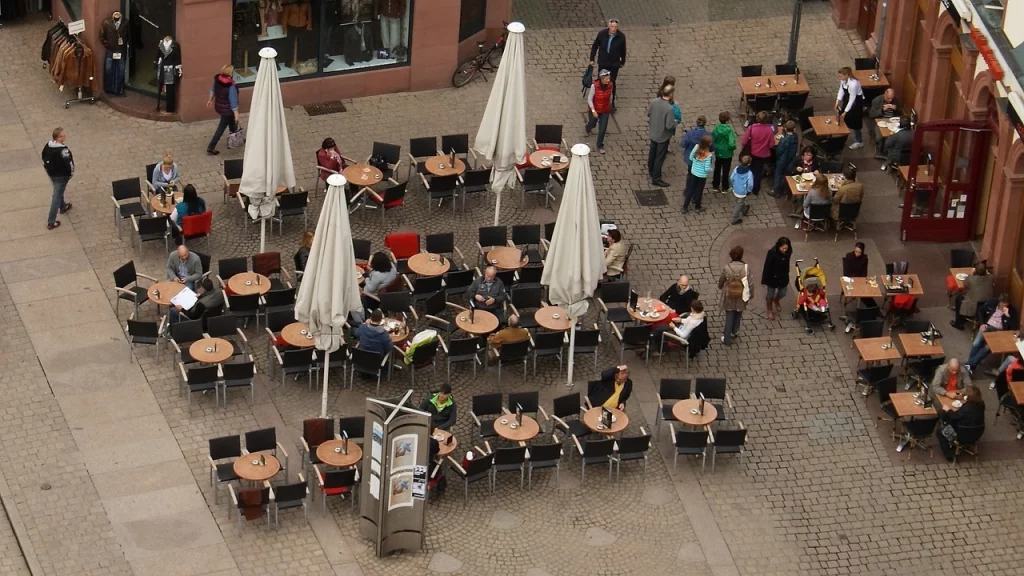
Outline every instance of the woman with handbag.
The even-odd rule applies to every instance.
[[[965,430],[969,430],[972,444],[978,440],[983,433],[985,422],[985,405],[979,389],[972,385],[966,387],[963,393],[963,404],[959,409],[942,412],[940,425],[936,431],[936,438],[941,451],[948,461],[953,462],[956,450],[953,443],[964,434]]]
[[[216,148],[226,128],[230,128],[229,141],[229,147],[237,147],[232,145],[232,137],[239,132],[238,121],[238,91],[233,78],[233,66],[225,65],[219,74],[214,77],[209,99],[207,103],[207,108],[213,108],[220,116],[220,121],[207,149],[208,155],[216,155],[220,153]]]
[[[753,296],[753,287],[749,279],[749,267],[743,261],[744,248],[736,246],[729,251],[730,263],[724,266],[718,280],[718,286],[721,291],[721,308],[726,313],[724,333],[720,340],[727,345],[731,345],[732,339],[738,337],[742,313],[744,312],[747,304]]]

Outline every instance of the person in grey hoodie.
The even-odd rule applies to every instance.
[[[667,153],[669,141],[675,132],[677,126],[671,101],[674,95],[674,86],[666,86],[657,98],[652,101],[648,109],[649,131],[649,139],[648,174],[652,184],[659,187],[667,187],[671,185],[662,179],[662,169]]]
[[[64,202],[65,189],[74,172],[75,166],[73,156],[65,144],[66,134],[63,128],[57,126],[52,133],[52,140],[45,145],[41,153],[41,158],[46,172],[51,181],[52,187],[51,204],[47,221],[47,229],[52,230],[62,225],[56,218],[58,213],[64,214],[72,208],[72,204]]]

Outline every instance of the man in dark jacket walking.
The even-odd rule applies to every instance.
[[[59,227],[61,223],[56,219],[58,212],[64,214],[72,208],[72,204],[64,202],[65,189],[74,172],[75,167],[72,153],[65,144],[66,134],[63,128],[57,126],[52,133],[52,140],[47,143],[42,150],[41,157],[45,170],[52,183],[52,196],[50,209],[48,215],[47,228],[51,230]]]
[[[613,85],[612,106],[614,111],[617,85],[617,75],[620,68],[626,64],[626,38],[623,32],[618,30],[619,21],[613,18],[608,21],[608,27],[598,33],[592,45],[590,53],[590,65],[594,66],[596,61],[599,69],[607,69],[610,74],[611,81]]]

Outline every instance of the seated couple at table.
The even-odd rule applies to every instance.
[[[494,314],[500,323],[503,321],[503,304],[507,297],[502,280],[496,276],[498,270],[493,266],[489,266],[484,270],[484,275],[474,279],[466,293],[471,307]]]
[[[851,164],[847,164],[843,170],[843,182],[833,194],[830,188],[828,178],[824,175],[817,171],[813,172],[815,179],[810,189],[804,198],[803,205],[805,218],[810,218],[810,205],[833,205],[830,213],[832,220],[838,220],[840,204],[853,204],[862,202],[864,189],[862,183],[856,181],[857,169]]]
[[[947,411],[940,411],[940,422],[936,429],[935,435],[940,449],[947,460],[953,462],[956,451],[953,441],[958,439],[970,430],[972,434],[971,441],[976,442],[984,432],[985,422],[985,405],[980,390],[976,386],[967,385],[960,396],[962,404],[959,409]]]
[[[684,341],[688,346],[692,345],[696,348],[702,349],[707,346],[707,342],[690,341],[695,329],[706,321],[703,303],[698,300],[694,299],[690,303],[690,310],[680,315],[672,311],[667,319],[652,326],[651,339],[654,346],[661,345],[662,334],[670,331],[676,336]],[[651,355],[656,357],[659,353],[651,351]],[[639,351],[639,355],[643,356],[643,352]],[[705,339],[707,333],[704,331]]]
[[[990,349],[984,338],[986,332],[1015,330],[1019,325],[1019,318],[1016,310],[1010,303],[1010,296],[1004,293],[979,305],[978,310],[978,331],[973,341],[967,362],[966,369],[972,373],[990,353]]]

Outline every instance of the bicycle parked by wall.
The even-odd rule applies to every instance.
[[[462,63],[452,76],[452,85],[457,88],[467,85],[475,76],[479,72],[486,82],[486,71],[496,72],[500,64],[506,40],[506,34],[504,30],[496,43],[488,49],[485,49],[486,42],[482,41],[477,42],[479,54],[472,59]],[[508,23],[503,23],[503,30],[507,29]]]

